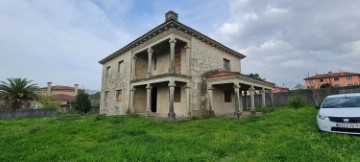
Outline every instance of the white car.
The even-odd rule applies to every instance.
[[[340,133],[353,134],[360,134],[360,93],[356,93],[352,94],[348,94],[332,95],[325,98],[320,108],[319,112],[317,116],[317,123],[320,130],[323,131]]]

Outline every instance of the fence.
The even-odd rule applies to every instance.
[[[10,110],[0,111],[0,119],[19,118],[26,118],[43,117],[50,116],[56,113],[57,112],[62,112],[67,113],[72,111],[69,108],[65,107],[61,107],[59,108],[54,108],[36,109],[20,109]],[[99,112],[99,107],[92,107],[88,113],[86,114],[98,114]]]
[[[273,93],[274,106],[283,106],[288,104],[289,99],[293,96],[298,95],[304,98],[307,102],[307,103],[315,105],[316,103],[321,104],[321,103],[326,96],[330,95],[339,94],[360,93],[360,86],[349,86],[347,87],[341,87],[327,88],[315,90],[309,89],[294,90],[289,92],[283,93]],[[257,106],[261,106],[262,104],[262,98],[261,94],[256,94],[254,98],[256,107]],[[266,94],[266,102],[267,106],[271,106],[271,98],[270,94]],[[250,96],[247,96],[246,99],[243,97],[243,102],[245,105],[245,99],[246,101],[247,99],[247,104],[249,108],[250,106]]]

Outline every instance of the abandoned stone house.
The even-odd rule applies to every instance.
[[[122,48],[98,62],[103,66],[100,113],[108,115],[122,115],[130,113],[143,114],[147,116],[166,116],[170,119],[175,119],[175,117],[184,117],[208,115],[234,115],[239,117],[243,110],[243,101],[242,97],[245,92],[250,93],[251,112],[255,113],[254,96],[255,90],[261,90],[263,106],[265,109],[265,93],[272,89],[275,84],[268,82],[248,77],[245,75],[241,74],[241,59],[245,58],[244,55],[227,47],[199,32],[183,24],[178,21],[178,15],[172,11],[168,11],[165,16],[165,22],[159,25]]]

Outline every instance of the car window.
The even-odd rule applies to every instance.
[[[340,97],[326,98],[323,103],[322,108],[332,108],[355,107],[359,107],[360,109],[360,96],[352,96],[350,97],[346,96],[344,97]]]

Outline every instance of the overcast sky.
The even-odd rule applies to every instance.
[[[164,14],[171,9],[179,14],[179,21],[246,55],[242,62],[242,74],[257,73],[268,81],[273,82],[280,86],[293,88],[297,83],[304,84],[303,78],[318,73],[322,73],[344,71],[360,73],[360,0],[341,1],[337,0],[303,0],[299,1],[273,0],[197,0],[103,0],[1,0],[0,7],[0,81],[10,77],[24,77],[32,80],[40,86],[46,86],[46,82],[51,81],[55,85],[67,85],[71,86],[77,82],[82,87],[90,89],[100,89],[101,83],[101,66],[98,61],[150,30],[164,21]]]

